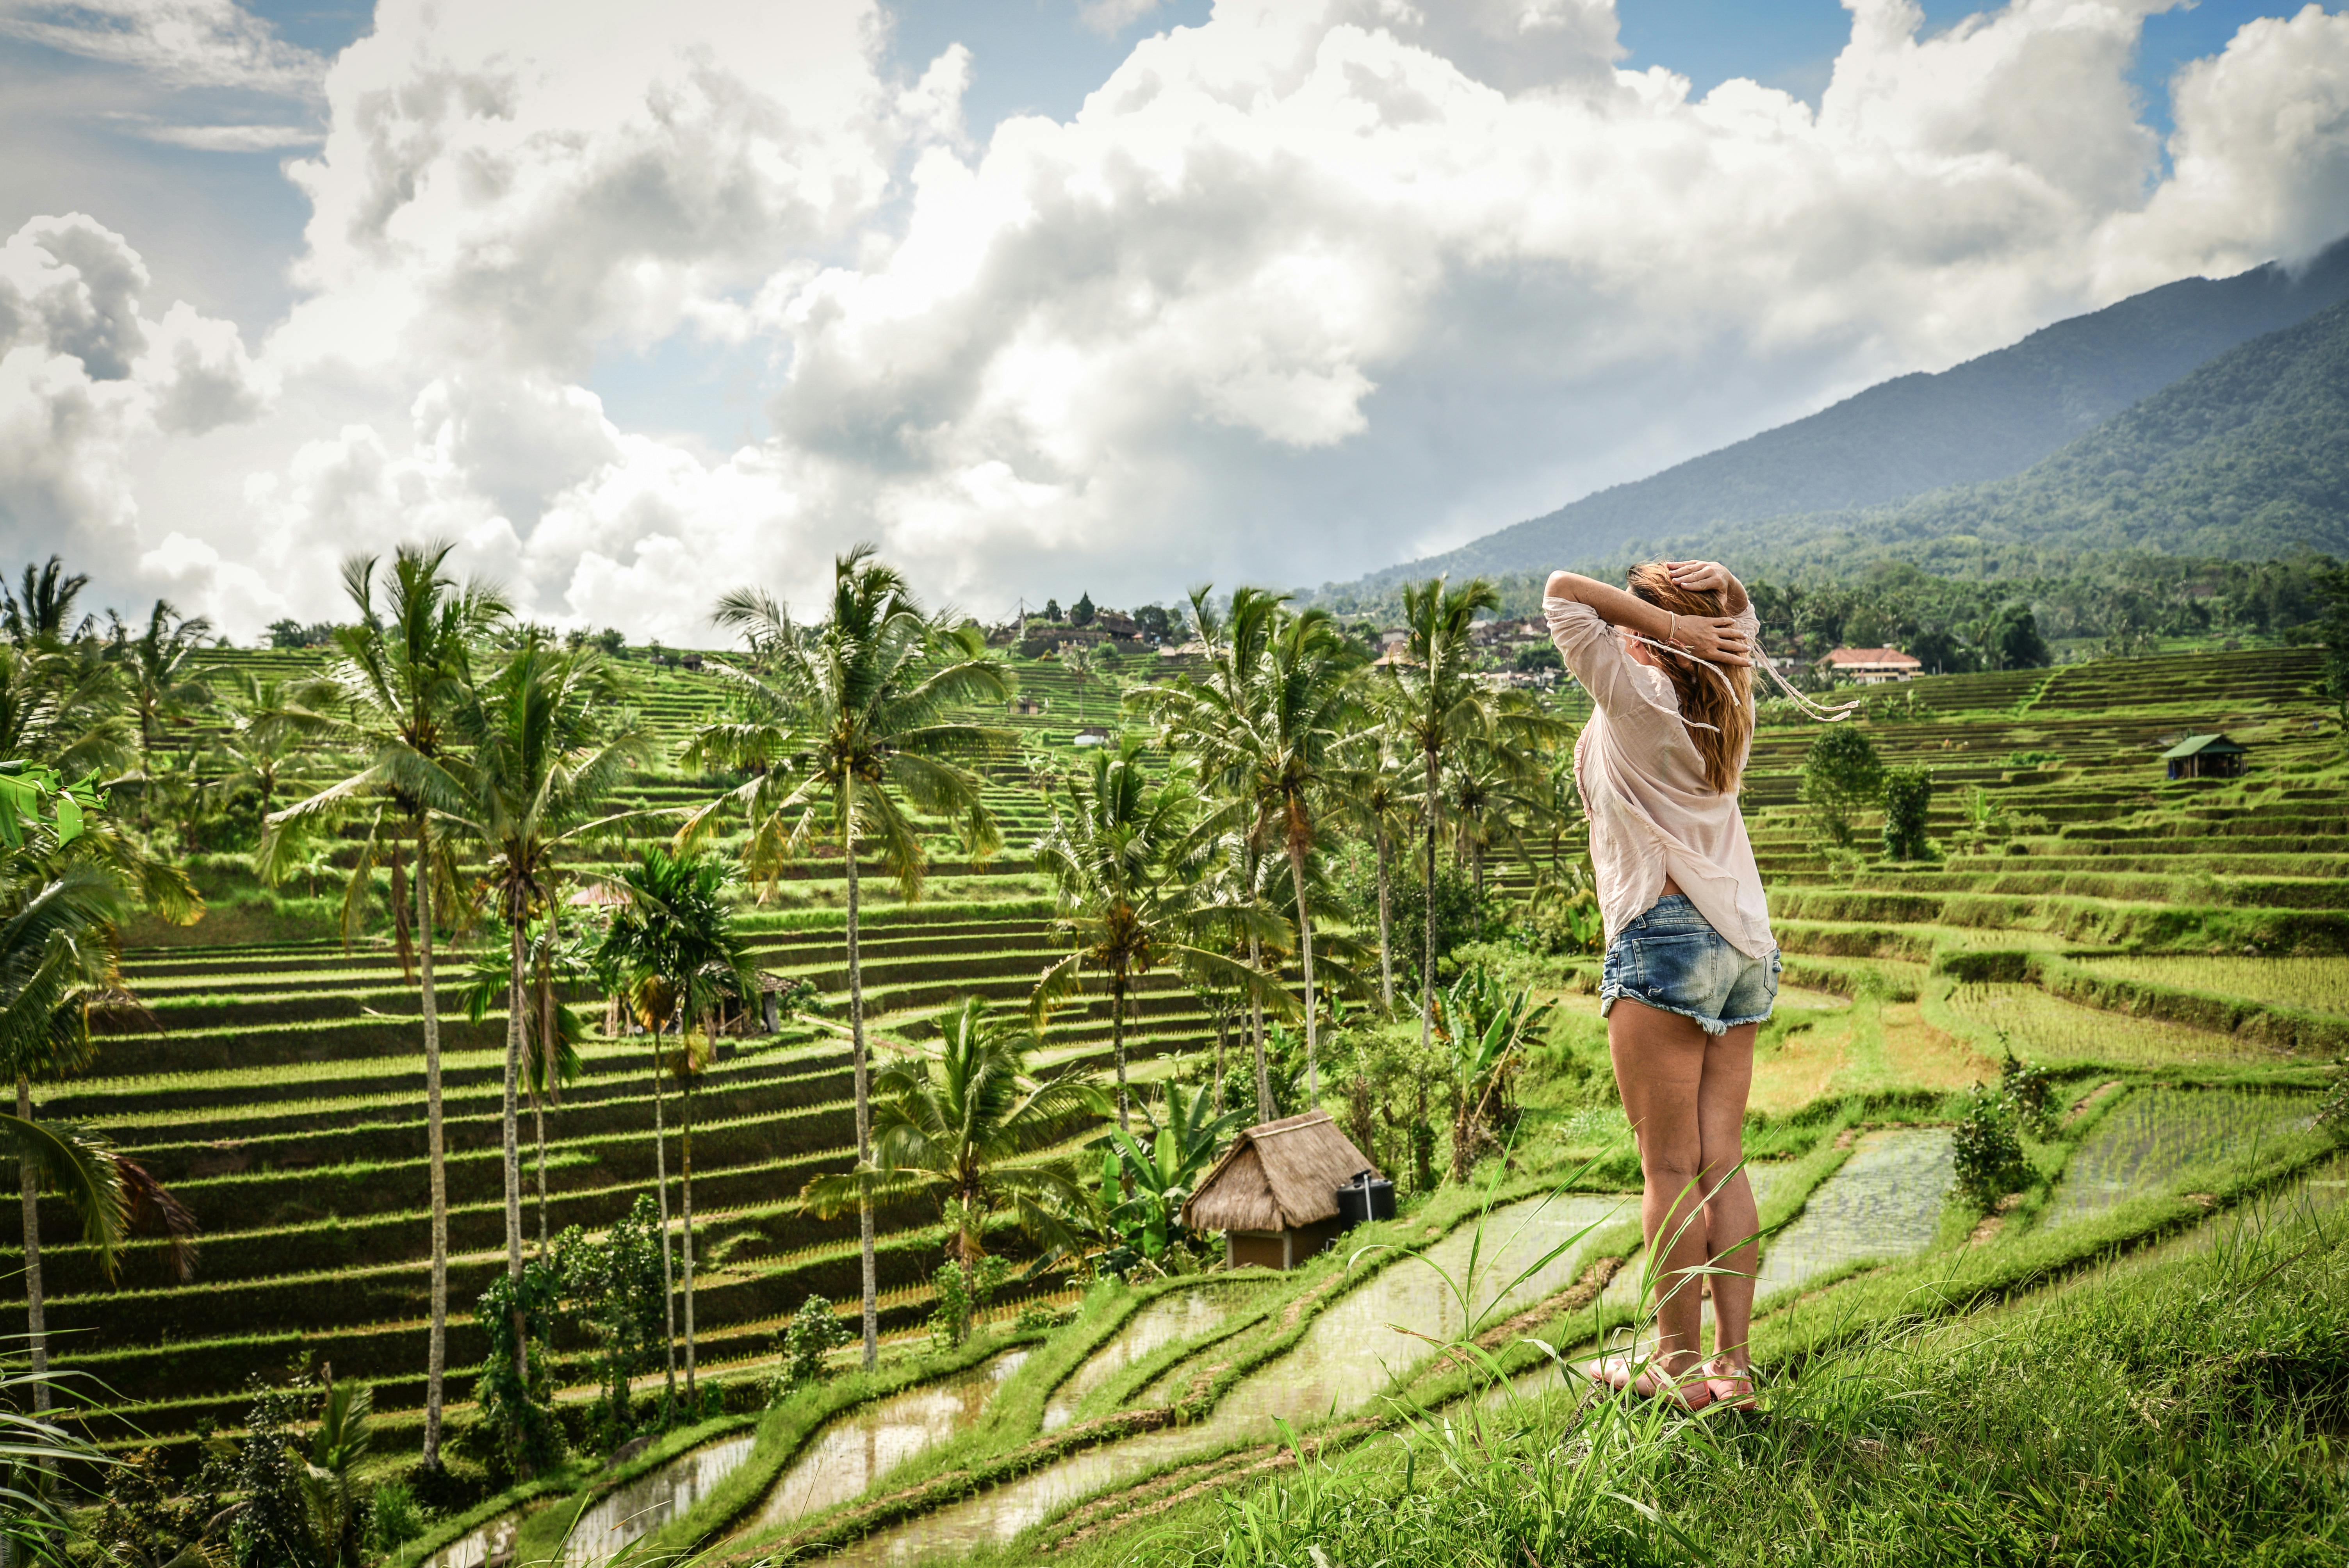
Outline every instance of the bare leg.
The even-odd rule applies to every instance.
[[[1706,1047],[1697,1111],[1705,1190],[1709,1195],[1705,1213],[1706,1248],[1715,1267],[1732,1272],[1710,1275],[1709,1283],[1715,1319],[1715,1369],[1744,1373],[1750,1364],[1747,1343],[1757,1265],[1758,1211],[1741,1161],[1743,1122],[1750,1090],[1756,1026],[1748,1025],[1710,1038]]]
[[[1700,1119],[1700,1099],[1709,1052],[1708,1037],[1695,1021],[1625,998],[1618,998],[1609,1014],[1609,1048],[1619,1091],[1635,1131],[1643,1175],[1642,1229],[1656,1272],[1657,1362],[1668,1375],[1684,1375],[1700,1360],[1701,1275],[1685,1273],[1706,1263],[1707,1236],[1698,1184],[1706,1153]]]

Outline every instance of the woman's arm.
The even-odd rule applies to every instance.
[[[1562,571],[1552,573],[1545,589],[1547,597],[1576,601],[1588,606],[1604,621],[1661,643],[1673,643],[1700,658],[1717,665],[1744,665],[1750,663],[1748,639],[1732,616],[1712,617],[1673,615],[1621,589],[1577,573]],[[1706,567],[1735,584],[1724,569],[1712,563],[1684,563]],[[1736,587],[1736,600],[1744,599],[1743,586]]]

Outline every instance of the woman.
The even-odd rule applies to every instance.
[[[1590,825],[1590,852],[1607,939],[1600,999],[1619,1092],[1635,1131],[1643,1175],[1642,1227],[1657,1274],[1657,1341],[1651,1359],[1609,1357],[1583,1368],[1589,1376],[1647,1396],[1670,1395],[1693,1409],[1717,1401],[1746,1408],[1754,1403],[1747,1338],[1754,1289],[1757,1209],[1739,1161],[1756,1028],[1772,1012],[1780,964],[1737,796],[1754,728],[1750,661],[1758,624],[1741,583],[1715,562],[1677,562],[1635,567],[1627,592],[1569,572],[1549,577],[1544,609],[1565,663],[1596,704],[1575,750],[1576,777]],[[1700,1281],[1710,1277],[1716,1328],[1714,1357],[1702,1357]]]

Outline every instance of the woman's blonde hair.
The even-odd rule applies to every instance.
[[[1673,684],[1682,715],[1703,760],[1708,783],[1724,794],[1736,791],[1753,730],[1752,669],[1744,666],[1707,665],[1683,654],[1654,650],[1656,660]],[[1679,616],[1716,617],[1730,614],[1721,592],[1692,590],[1675,584],[1663,563],[1651,562],[1633,567],[1629,575],[1629,591],[1641,600]]]

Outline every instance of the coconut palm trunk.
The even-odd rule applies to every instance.
[[[1318,1003],[1311,923],[1308,910],[1304,844],[1299,832],[1291,831],[1288,850],[1296,902],[1306,1029],[1308,1081],[1307,1110],[1319,1108],[1318,1068]]]
[[[1117,1088],[1117,1107],[1120,1130],[1126,1130],[1129,1125],[1129,1090],[1124,1024],[1127,976],[1122,966],[1113,975],[1112,980],[1112,1018],[1113,1054]]]
[[[1249,1028],[1253,1042],[1258,1123],[1272,1120],[1274,1113],[1261,1002],[1252,994],[1248,1008]],[[1260,939],[1252,934],[1249,939],[1249,961],[1251,969],[1261,973],[1262,958]]]
[[[501,1120],[508,1276],[517,1288],[512,1309],[515,1371],[519,1379],[527,1387],[528,1347],[519,1288],[523,1269],[523,1244],[518,1117],[523,1037],[529,1000],[526,985],[523,923],[519,911],[510,912],[510,979],[506,1061],[503,1078]]]
[[[1392,928],[1390,842],[1385,825],[1381,820],[1376,834],[1379,920],[1379,936],[1382,1008],[1391,1018],[1394,1004],[1391,934]]]
[[[694,1097],[689,1053],[687,1058],[687,1077],[682,1095],[681,1183],[681,1220],[680,1245],[683,1276],[684,1334],[687,1399],[690,1406],[696,1398],[695,1276],[692,1199],[691,1194],[691,1150]]]
[[[422,1026],[425,1052],[428,1170],[430,1220],[429,1315],[428,1336],[428,1377],[422,1463],[427,1472],[439,1470],[447,1345],[449,1227],[441,1057],[434,963],[434,913],[432,892],[430,819],[419,812],[416,823],[418,870],[415,891]]]
[[[657,1019],[653,1033],[653,1080],[656,1122],[656,1170],[660,1226],[663,1278],[667,1399],[673,1408],[677,1398],[676,1305],[666,1161],[666,1137],[661,1043],[665,1023]],[[677,1012],[681,1017],[681,1002]]]
[[[28,1152],[20,1158],[25,1265],[27,1296],[27,1334],[33,1384],[33,1400],[36,1412],[45,1412],[50,1408],[44,1300],[38,1233],[38,1177],[33,1156]],[[16,1113],[20,1119],[31,1119],[31,1102],[28,1078],[20,1075],[16,1086]]]
[[[1438,796],[1439,765],[1436,752],[1431,748],[1424,752],[1426,780],[1424,836],[1423,903],[1423,944],[1421,1005],[1421,1047],[1424,1050],[1431,1039],[1435,959],[1434,925],[1435,888],[1438,824]]]
[[[840,789],[842,831],[846,880],[846,947],[849,975],[856,1159],[860,1169],[872,1162],[871,1114],[859,940],[860,892],[856,859],[854,784],[852,777],[843,779]],[[858,1200],[860,1243],[863,1365],[870,1371],[877,1361],[877,1286],[873,1205],[869,1190],[863,1190]]]

